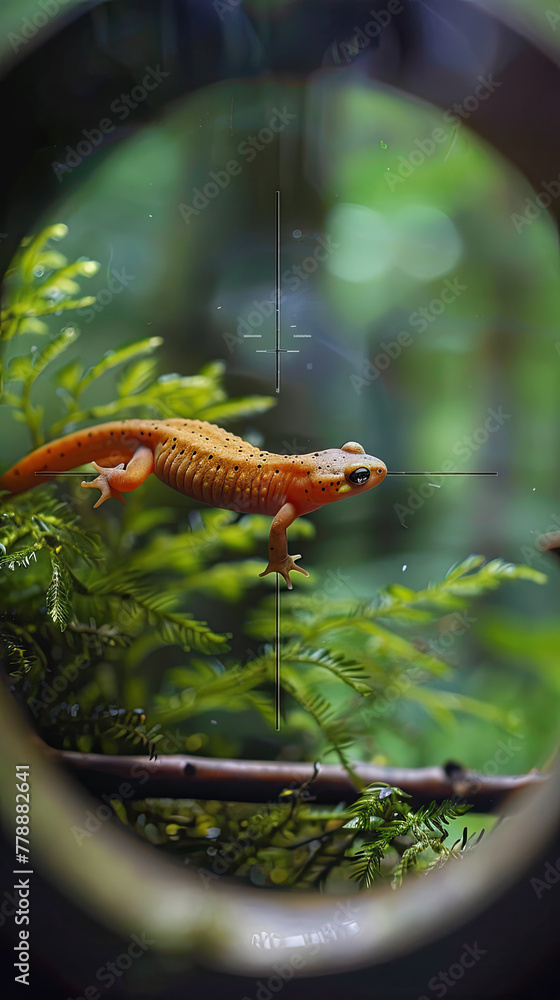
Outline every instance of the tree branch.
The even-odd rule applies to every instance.
[[[305,800],[319,804],[353,802],[359,794],[345,770],[340,765],[320,765],[314,779],[314,765],[310,763],[216,759],[184,755],[167,755],[151,760],[146,756],[119,756],[63,751],[45,748],[48,755],[94,793],[141,799],[152,797],[213,799],[250,802],[275,802],[285,789],[296,789],[306,783]],[[548,775],[535,771],[522,775],[486,776],[450,763],[445,766],[413,769],[358,763],[354,768],[364,786],[377,781],[400,787],[421,804],[448,798],[472,803],[478,812],[492,811],[511,794],[547,781]]]

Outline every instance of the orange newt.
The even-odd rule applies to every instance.
[[[286,531],[296,518],[339,499],[360,494],[380,483],[388,471],[382,461],[365,453],[363,446],[349,441],[340,449],[331,449],[303,455],[279,455],[265,451],[208,422],[188,419],[154,420],[129,419],[85,428],[50,442],[28,455],[0,477],[0,488],[15,493],[26,490],[51,477],[35,476],[36,472],[63,472],[90,462],[99,474],[95,480],[81,483],[86,488],[96,487],[102,492],[94,507],[112,497],[124,501],[121,494],[136,489],[153,472],[164,483],[194,499],[216,507],[240,512],[273,515],[269,538],[269,562],[261,577],[273,572],[280,573],[291,590],[290,571],[310,575],[295,562],[302,557],[288,555]]]

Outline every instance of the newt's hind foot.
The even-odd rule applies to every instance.
[[[93,487],[98,488],[101,492],[101,496],[94,505],[95,509],[111,497],[119,500],[124,504],[125,502],[120,491],[111,485],[111,474],[115,472],[121,472],[125,467],[124,462],[112,468],[107,468],[100,466],[95,462],[92,462],[93,467],[100,473],[96,479],[91,481],[82,481],[81,486],[87,488]]]
[[[286,582],[288,589],[293,589],[289,574],[294,570],[309,578],[309,573],[304,569],[296,565],[296,560],[301,559],[301,554],[293,556],[288,555],[283,559],[275,562],[269,561],[267,568],[258,577],[264,577],[270,573],[275,572],[282,576]]]

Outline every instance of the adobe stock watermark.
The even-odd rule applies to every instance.
[[[433,680],[434,674],[421,665],[413,664],[404,671],[402,675],[394,680],[385,688],[381,697],[377,697],[372,708],[363,707],[359,712],[364,721],[370,721],[372,717],[379,718],[392,710],[401,699],[405,698],[409,689]],[[458,611],[446,616],[446,628],[437,639],[427,643],[425,653],[432,656],[443,658],[459,638],[466,634],[478,620],[464,611]]]
[[[500,769],[511,761],[524,747],[516,742],[525,738],[522,733],[518,733],[514,736],[508,738],[507,742],[504,740],[499,740],[497,744],[497,748],[492,757],[485,761],[480,769],[480,773],[486,776],[493,776],[499,773]],[[475,786],[477,790],[481,786]]]
[[[456,441],[452,447],[453,454],[465,461],[478,452],[487,442],[492,434],[496,433],[512,415],[503,411],[501,404],[497,409],[488,408],[486,420],[472,432]],[[414,515],[436,492],[439,486],[428,482],[421,485],[418,489],[409,488],[406,504],[394,504],[393,509],[401,524],[406,525],[406,518]],[[458,472],[459,468],[453,460],[448,459],[442,462],[440,466],[442,472],[449,473]],[[432,478],[438,478],[435,473]]]
[[[408,330],[402,330],[393,341],[379,343],[381,349],[371,362],[368,357],[363,361],[361,374],[353,373],[348,377],[355,392],[359,395],[365,387],[371,384],[399,357],[404,349],[412,345],[414,341],[414,335]],[[409,315],[407,322],[409,327],[412,327],[415,333],[424,333],[428,328],[469,286],[460,283],[458,278],[446,278],[443,284],[438,297],[434,298],[425,306],[421,306]]]
[[[26,898],[22,896],[21,891],[16,897],[12,892],[5,890],[2,895],[2,900],[0,904],[0,928],[2,928],[7,920],[16,917],[20,918],[15,922],[19,926],[25,922],[22,918],[29,909],[29,906],[21,903]],[[13,888],[20,888],[15,886]]]
[[[539,218],[552,202],[560,196],[560,173],[557,178],[547,182],[542,180],[539,192],[532,197],[528,196],[525,200],[525,207],[522,213],[511,213],[510,218],[517,233],[519,234],[527,227],[531,226],[535,220]]]
[[[85,809],[83,821],[83,826],[73,825],[70,830],[77,844],[80,848],[83,843],[97,832],[109,820],[116,814],[112,802],[116,801],[123,805],[126,801],[135,798],[135,790],[129,782],[123,781],[115,792],[109,793],[101,793],[100,798],[104,801],[93,809]],[[132,765],[130,774],[141,786],[148,780],[149,776],[147,769],[139,762]]]
[[[56,701],[70,686],[77,678],[80,672],[90,666],[92,662],[90,657],[86,654],[79,654],[71,663],[61,667],[59,673],[50,681],[42,680],[41,688],[36,696],[30,699],[28,703],[33,716],[37,719],[41,711]],[[89,640],[95,637],[88,637],[85,643],[90,644]]]
[[[222,22],[225,16],[231,13],[240,7],[244,0],[213,0],[212,6],[217,12]]]
[[[492,756],[486,760],[477,772],[465,771],[461,776],[461,784],[464,784],[464,793],[461,793],[459,788],[451,797],[452,803],[456,805],[468,804],[472,800],[472,796],[477,794],[483,789],[483,783],[479,780],[479,776],[491,777],[497,775],[504,766],[508,765],[514,757],[524,749],[523,745],[520,745],[518,741],[523,741],[525,737],[519,732],[505,740],[501,738],[497,743],[497,748]]]
[[[530,885],[538,899],[540,900],[544,892],[548,891],[560,881],[560,857],[553,863],[547,861],[541,873],[541,878],[534,877],[530,879]]]
[[[185,223],[189,226],[192,216],[196,217],[229,186],[231,179],[241,173],[244,165],[250,164],[274,139],[276,135],[283,131],[298,115],[289,112],[285,104],[282,109],[275,107],[267,125],[261,128],[257,133],[248,136],[237,145],[237,152],[242,158],[242,162],[234,158],[228,160],[223,169],[209,172],[208,179],[201,188],[197,187],[193,189],[192,204],[181,202],[178,206],[179,211]]]
[[[83,842],[95,834],[109,820],[115,815],[116,811],[113,803],[117,802],[123,805],[128,801],[137,798],[136,790],[129,781],[123,780],[114,792],[100,794],[101,802],[93,809],[87,809],[84,814],[83,826],[75,825],[70,829],[78,846],[82,846]],[[177,730],[166,730],[159,734],[156,746],[157,752],[167,755],[175,753],[184,753],[186,737]],[[144,785],[150,778],[150,771],[140,759],[132,764],[130,771],[130,778],[140,785]],[[118,616],[120,621],[124,618],[122,614]],[[118,725],[118,715],[115,715],[115,720]],[[112,624],[111,628],[117,627]]]
[[[279,935],[266,932],[253,934],[252,945],[260,950],[290,950],[289,954],[272,966],[274,974],[265,979],[256,980],[256,991],[253,997],[246,995],[241,1000],[272,1000],[294,976],[296,972],[300,972],[317,953],[331,942],[354,936],[360,929],[351,900],[345,902],[339,901],[334,909],[331,919],[315,929],[300,935],[294,933],[290,938],[283,938]],[[308,945],[303,954],[294,949],[298,946]]]
[[[352,577],[344,573],[338,566],[336,570],[329,569],[320,577],[320,585],[306,593],[305,611],[316,614],[325,608],[325,601],[333,599],[342,592],[348,592],[355,597],[349,583]],[[265,654],[272,648],[275,638],[271,635],[269,642],[262,643],[257,650],[247,650],[247,663]],[[289,623],[281,617],[279,631],[280,639],[289,639],[291,635]]]
[[[14,52],[17,53],[20,48],[25,45],[36,36],[40,29],[46,25],[50,19],[54,17],[59,13],[60,9],[65,7],[71,0],[38,0],[38,9],[33,15],[22,19],[19,33],[13,32],[8,32],[8,40],[11,45]]]
[[[464,943],[462,952],[457,961],[451,964],[447,970],[441,971],[435,976],[430,979],[427,985],[431,995],[422,994],[417,1000],[433,1000],[434,995],[439,1000],[447,995],[448,991],[454,987],[458,981],[462,979],[469,969],[473,968],[482,957],[487,955],[487,951],[479,947],[476,941],[471,944]]]
[[[130,969],[134,961],[142,957],[156,942],[148,937],[145,931],[140,935],[133,932],[130,936],[130,943],[127,948],[113,959],[108,961],[98,968],[95,974],[96,983],[102,985],[105,990],[110,990],[115,983]],[[99,1000],[103,995],[96,985],[92,984],[85,988],[81,995],[72,997],[68,996],[66,1000]]]
[[[447,126],[451,126],[451,133],[448,128],[435,127],[428,136],[415,140],[414,147],[407,156],[402,153],[399,157],[399,165],[395,171],[388,170],[385,174],[385,178],[390,191],[394,192],[397,186],[403,183],[436,152],[437,148],[447,141],[454,132],[477,111],[481,103],[487,100],[503,83],[493,80],[493,75],[489,74],[486,78],[480,74],[477,78],[478,83],[474,90],[473,94],[467,96],[461,104],[455,103],[443,113],[442,120]]]
[[[527,565],[532,566],[536,563],[540,564],[546,569],[550,569],[550,551],[546,545],[546,540],[542,541],[542,537],[560,531],[560,516],[556,513],[550,514],[551,520],[550,524],[543,530],[535,529],[532,531],[536,536],[534,545],[521,545],[520,550],[521,556]]]
[[[135,280],[135,276],[127,274],[125,266],[118,271],[114,268],[111,269],[111,276],[105,288],[98,291],[95,297],[95,301],[90,306],[78,309],[77,314],[88,324],[92,322],[100,312],[113,301],[113,298],[118,295]]]
[[[280,305],[284,302],[288,293],[293,293],[318,270],[320,264],[326,261],[340,246],[328,235],[316,237],[316,247],[312,253],[282,273],[279,299]],[[254,299],[252,303],[252,310],[246,315],[237,315],[236,333],[225,331],[222,336],[225,344],[232,355],[236,347],[244,343],[247,337],[254,336],[265,320],[274,315],[276,290],[272,288],[269,297],[262,301]]]
[[[332,47],[333,53],[337,54],[339,58],[349,64],[377,38],[382,30],[389,26],[394,16],[401,14],[405,8],[400,0],[389,0],[385,8],[378,10],[371,9],[369,13],[370,19],[361,27],[354,25],[354,33],[348,41],[335,42]]]
[[[555,10],[548,8],[544,13],[550,27],[556,32],[559,24],[560,24],[560,6]]]
[[[197,871],[205,889],[210,889],[211,885],[220,879],[230,871],[232,865],[239,865],[243,863],[244,859],[254,853],[256,844],[262,839],[263,835],[261,823],[266,818],[261,811],[252,815],[247,827],[234,839],[230,840],[217,851],[213,857],[211,868],[198,867]],[[293,792],[298,793],[300,800],[310,802],[315,801],[315,797],[304,787],[302,791],[300,782],[293,781],[285,787],[284,792]],[[283,805],[276,800],[269,800],[263,807],[278,808]]]
[[[113,118],[106,116],[99,120],[96,127],[82,130],[83,139],[79,140],[74,148],[68,144],[65,148],[66,155],[63,160],[53,160],[51,166],[59,183],[76,168],[102,143],[105,136],[115,131],[117,127]],[[119,122],[125,121],[134,109],[147,98],[149,93],[155,90],[170,74],[157,64],[156,67],[146,66],[141,83],[132,88],[129,94],[122,94],[112,102],[109,109]]]

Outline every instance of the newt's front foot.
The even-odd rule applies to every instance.
[[[125,467],[124,462],[112,468],[107,468],[100,466],[95,462],[91,463],[100,474],[94,481],[82,481],[81,485],[86,488],[93,487],[98,488],[101,492],[101,496],[94,505],[94,509],[98,507],[106,500],[110,498],[114,498],[118,499],[124,504],[124,500],[120,491],[111,486],[111,473],[123,471]]]
[[[301,559],[301,554],[293,556],[288,555],[283,559],[273,563],[270,560],[267,567],[258,577],[263,577],[270,573],[275,572],[279,574],[284,578],[289,589],[294,589],[289,575],[291,571],[296,571],[309,578],[309,573],[304,569],[296,565],[296,560]]]

